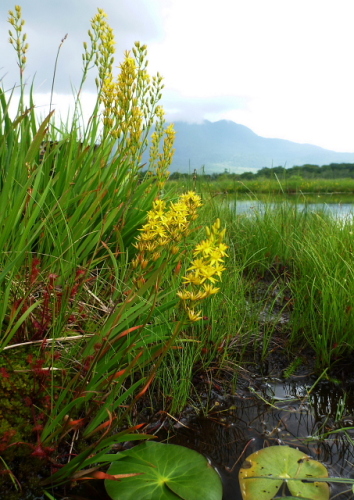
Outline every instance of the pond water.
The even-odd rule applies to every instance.
[[[252,453],[270,445],[288,445],[296,447],[327,466],[330,476],[354,478],[354,441],[353,410],[354,402],[350,393],[346,392],[339,386],[324,381],[313,387],[315,379],[299,377],[287,382],[274,378],[253,379],[226,402],[215,402],[214,407],[207,416],[194,419],[182,425],[176,425],[176,434],[169,437],[169,442],[186,446],[194,449],[206,455],[217,469],[222,478],[224,486],[223,500],[242,500],[238,481],[238,473],[244,459]],[[331,496],[341,500],[352,498],[353,494],[349,485],[331,484]],[[344,431],[327,435],[327,433],[343,427],[350,428]]]
[[[256,198],[234,197],[228,197],[227,202],[232,210],[238,214],[250,214],[258,212],[263,212],[267,209],[274,207],[275,208],[285,203],[292,205],[300,211],[309,212],[323,211],[341,219],[354,216],[354,199],[353,195],[336,195],[281,195],[265,196],[260,195]]]

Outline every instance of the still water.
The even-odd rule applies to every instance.
[[[298,210],[302,212],[316,212],[321,211],[334,216],[340,219],[351,218],[354,213],[354,199],[353,195],[321,195],[293,196],[287,195],[261,196],[252,199],[241,197],[228,197],[227,202],[234,212],[239,215],[244,214],[250,214],[263,213],[267,210],[281,206],[283,204],[291,205]]]
[[[238,389],[235,395],[229,397],[227,402],[215,403],[207,416],[197,418],[179,427],[176,433],[170,437],[169,442],[186,446],[202,453],[210,459],[222,478],[224,487],[223,500],[242,500],[238,480],[239,469],[248,455],[266,446],[277,445],[288,445],[298,449],[325,464],[329,472],[329,476],[354,478],[354,451],[353,400],[352,395],[334,384],[323,382],[313,387],[314,379],[308,377],[286,381],[275,378],[252,379],[243,389]],[[331,499],[335,496],[339,500],[352,499],[351,485],[331,484]],[[348,429],[344,432],[328,433],[344,427]]]

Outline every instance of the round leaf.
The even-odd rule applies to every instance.
[[[139,475],[126,478],[120,481],[106,480],[105,487],[108,494],[113,500],[152,500],[175,500],[179,499],[188,500],[222,500],[222,485],[220,477],[205,457],[197,452],[181,446],[151,442],[146,442],[120,454],[122,457],[111,465],[108,471],[109,475],[133,473],[139,473]]]
[[[329,500],[329,485],[325,482],[304,482],[300,480],[296,480],[291,481],[292,478],[299,478],[311,480],[313,478],[323,478],[328,477],[328,472],[324,465],[298,450],[287,446],[271,446],[251,454],[246,460],[240,470],[239,477],[241,491],[243,500],[253,500],[255,497],[258,500],[271,500],[277,493],[285,480],[291,493],[295,497],[299,497],[314,500]]]

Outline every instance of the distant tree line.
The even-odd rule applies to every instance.
[[[330,163],[332,164],[320,166],[311,164],[307,164],[300,166],[294,166],[290,168],[285,168],[281,166],[269,168],[265,167],[255,172],[244,172],[241,174],[231,173],[226,169],[221,173],[206,174],[197,172],[198,177],[202,177],[206,181],[212,181],[228,179],[241,180],[251,180],[259,178],[271,178],[288,179],[298,177],[310,179],[319,178],[326,179],[349,178],[354,178],[354,163]],[[170,175],[170,180],[175,180],[194,177],[196,173],[192,174],[175,172]]]

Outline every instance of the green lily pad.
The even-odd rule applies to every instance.
[[[328,472],[325,466],[319,462],[314,460],[304,453],[288,446],[270,446],[252,454],[247,458],[239,472],[239,481],[243,500],[272,500],[278,492],[283,483],[286,482],[292,496],[297,498],[301,498],[311,500],[329,500],[329,485],[325,482],[321,482],[311,481],[312,478],[324,478],[328,477]],[[304,482],[301,480],[292,480],[290,479],[300,478],[310,482]]]
[[[181,446],[151,442],[144,443],[120,454],[121,458],[112,463],[108,471],[109,475],[135,473],[139,473],[139,475],[122,479],[121,481],[105,480],[105,487],[108,494],[113,500],[174,500],[178,499],[189,500],[222,500],[222,483],[218,474],[205,457],[195,451]]]

